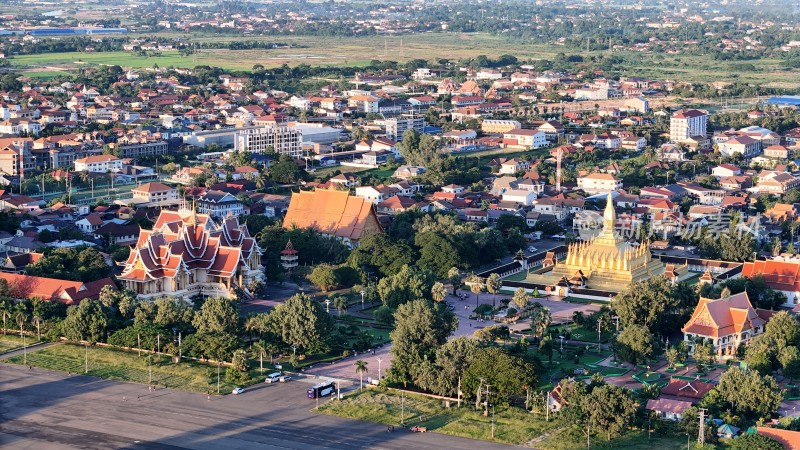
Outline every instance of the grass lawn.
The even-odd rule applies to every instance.
[[[154,355],[152,369],[152,382],[159,386],[194,392],[216,392],[216,367],[196,362],[183,362],[175,365],[167,357]],[[148,359],[144,353],[140,358],[137,353],[108,348],[89,347],[88,356],[88,375],[111,379],[145,384],[149,382]],[[84,346],[68,344],[60,344],[27,354],[27,364],[51,370],[84,374]],[[226,382],[224,378],[225,368],[221,369],[221,382],[220,393],[229,393],[237,386]],[[7,359],[8,363],[23,364],[22,355]],[[257,361],[253,372],[253,376],[258,374]]]
[[[485,418],[481,411],[474,411],[474,405],[465,402],[460,409],[453,403],[451,408],[445,408],[442,401],[419,395],[409,394],[401,401],[401,395],[397,392],[370,389],[364,392],[351,395],[340,401],[333,400],[320,407],[320,412],[337,416],[399,426],[402,414],[406,426],[420,425],[433,432],[474,439],[491,441],[491,415]],[[585,435],[556,420],[548,422],[538,415],[531,414],[521,409],[502,406],[495,408],[495,441],[509,444],[524,445],[551,450],[577,450],[586,447]],[[683,437],[668,437],[653,435],[652,440],[648,441],[646,432],[634,430],[607,443],[604,435],[591,436],[592,449],[679,449]]]
[[[0,353],[4,353],[18,349],[23,348],[23,338],[16,334],[7,334],[3,335],[0,335]],[[29,346],[37,342],[36,336],[29,336],[25,338],[25,343]]]
[[[468,406],[444,408],[442,402],[420,395],[405,395],[405,399],[401,401],[401,395],[395,392],[370,390],[347,397],[341,401],[330,401],[320,408],[321,412],[332,415],[393,425],[400,425],[402,417],[407,426],[421,425],[429,430],[445,434],[483,440],[490,440],[491,432],[491,417],[484,417],[481,413]],[[532,420],[531,415],[518,408],[499,407],[495,411],[495,436],[497,441],[512,444],[523,444],[558,426],[555,422],[546,422],[542,420]]]
[[[503,280],[512,281],[520,281],[518,282],[525,281],[527,278],[528,272],[524,270],[520,272],[503,278]],[[513,288],[509,288],[507,289],[511,289]]]

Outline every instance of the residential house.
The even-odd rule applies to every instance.
[[[789,151],[786,147],[779,145],[772,145],[764,148],[764,156],[772,158],[783,159],[788,159],[790,155]]]
[[[552,121],[547,121],[537,127],[537,131],[542,131],[545,135],[546,140],[550,142],[557,142],[560,138],[564,136],[565,132],[564,126],[558,121],[550,120]]]
[[[537,130],[517,128],[503,133],[503,142],[506,146],[523,148],[528,149],[536,149],[544,147],[547,145],[547,140],[546,135],[543,131]]]
[[[524,171],[530,169],[530,161],[523,160],[518,158],[504,159],[504,158],[499,160],[500,164],[499,174],[503,174],[512,175],[518,172]]]
[[[76,227],[81,231],[85,233],[93,233],[105,223],[102,219],[100,215],[96,213],[92,213],[87,215],[79,220],[75,222]]]
[[[712,175],[717,178],[723,178],[736,176],[742,174],[742,170],[738,167],[734,165],[725,163],[717,166],[712,169]]]
[[[150,182],[134,188],[131,192],[134,199],[142,202],[151,203],[165,203],[176,202],[179,197],[177,190],[174,188],[159,182]]]
[[[717,205],[721,204],[725,196],[725,191],[721,189],[712,189],[704,187],[694,183],[679,183],[679,186],[686,190],[689,196],[696,199],[701,205]]]
[[[606,193],[622,189],[623,185],[622,180],[610,174],[604,173],[594,173],[577,179],[577,187],[585,192],[589,194],[595,194]]]
[[[39,298],[48,301],[54,301],[68,305],[74,305],[85,299],[97,299],[102,289],[107,286],[116,291],[116,285],[112,279],[106,278],[91,282],[70,281],[66,280],[0,272],[0,280],[4,280],[11,289],[12,295],[29,299]]]
[[[382,185],[376,186],[359,186],[355,188],[355,195],[369,202],[377,205],[379,203],[389,198],[394,196],[398,193],[397,189]]]
[[[509,190],[503,193],[502,198],[502,202],[509,202],[524,206],[530,206],[537,197],[536,193],[532,191],[516,189],[512,189],[514,190]]]
[[[800,185],[800,180],[790,173],[784,172],[776,173],[770,171],[768,176],[759,176],[757,185],[759,192],[774,194],[782,194],[787,192],[788,190]]]
[[[700,403],[704,396],[716,386],[712,383],[708,383],[697,380],[685,380],[672,378],[667,385],[662,388],[660,397],[684,400],[694,404]]]
[[[402,165],[397,168],[393,174],[393,178],[404,179],[408,179],[420,176],[426,172],[426,168],[419,166]]]
[[[245,214],[245,207],[241,200],[227,192],[210,189],[201,195],[197,200],[198,211],[202,214],[206,214],[218,218],[224,218],[230,215],[234,217]]]
[[[748,136],[741,136],[736,138],[730,139],[724,142],[717,144],[719,152],[724,156],[732,156],[736,154],[739,154],[747,158],[755,156],[761,152],[761,141],[752,138]]]
[[[441,187],[441,191],[446,193],[459,194],[463,193],[465,191],[465,187],[459,185],[453,184],[452,184]]]
[[[685,410],[692,407],[692,403],[687,401],[660,398],[658,399],[649,399],[646,405],[646,409],[655,413],[660,418],[672,421],[681,421]]]
[[[123,165],[121,160],[117,157],[113,155],[94,155],[75,160],[75,170],[78,172],[84,171],[100,173],[115,172],[120,170]]]
[[[420,206],[415,200],[407,196],[396,195],[378,203],[376,206],[378,213],[383,214],[393,215],[410,210],[411,209]]]
[[[348,189],[353,188],[360,185],[360,180],[358,176],[353,173],[349,172],[344,172],[346,173],[341,173],[333,177],[329,180],[331,184],[336,186],[342,189]]]
[[[673,144],[664,144],[660,146],[658,152],[660,161],[671,162],[681,162],[686,160],[686,153],[679,145]]]

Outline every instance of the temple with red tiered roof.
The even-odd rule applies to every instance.
[[[262,253],[254,238],[250,236],[246,225],[240,225],[236,218],[230,216],[218,222],[206,214],[200,214],[185,208],[178,211],[161,211],[152,230],[141,230],[136,246],[132,249],[122,274],[117,278],[142,299],[151,299],[161,296],[188,298],[198,295],[233,298],[238,287],[248,295],[247,287],[250,283],[264,278],[261,260]]]

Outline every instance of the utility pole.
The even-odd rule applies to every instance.
[[[486,398],[484,402],[485,409],[484,410],[484,416],[488,416],[488,404],[490,396],[490,386],[488,383],[486,386]]]
[[[138,355],[140,358],[141,354],[141,344],[140,333],[137,333],[137,343]]]
[[[547,391],[546,394],[545,408],[546,412],[546,421],[549,422],[549,412],[550,408],[549,407],[550,391]]]
[[[494,407],[493,405],[492,416],[492,421],[491,438],[494,439],[495,424],[494,419]]]
[[[88,343],[85,343],[85,373],[88,373]]]
[[[404,391],[401,391],[401,426],[404,426]]]
[[[700,419],[699,428],[699,432],[698,441],[701,446],[703,446],[705,442],[705,415],[707,411],[704,407],[699,410],[699,421]]]
[[[561,187],[562,165],[562,153],[563,151],[560,145],[557,149],[557,157],[556,180],[556,191],[560,193],[561,191]]]
[[[461,377],[459,375],[458,383],[457,392],[458,404],[459,409],[461,405],[461,393],[462,395],[461,386]]]

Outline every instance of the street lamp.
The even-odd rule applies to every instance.
[[[326,311],[327,313],[331,312],[329,310],[329,306],[331,302],[330,299],[326,299],[325,301],[326,307]]]
[[[361,290],[360,292],[362,305],[362,312],[364,308],[364,300],[365,290]]]
[[[378,379],[380,383],[381,377],[381,366],[382,358],[378,357],[380,358],[376,358],[378,362]]]

